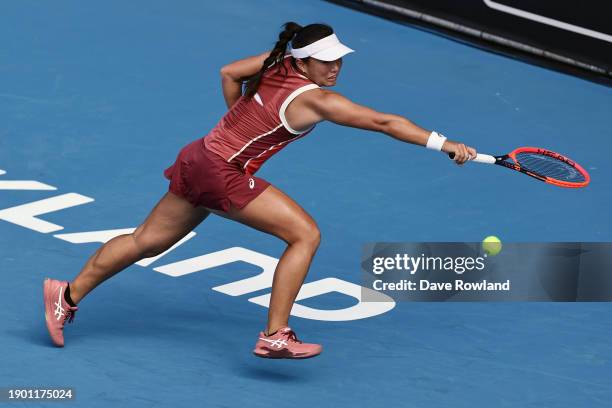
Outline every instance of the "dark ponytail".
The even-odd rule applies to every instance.
[[[284,58],[288,44],[293,38],[303,27],[294,22],[288,22],[284,24],[284,30],[279,34],[279,38],[271,52],[264,62],[261,70],[247,81],[245,96],[249,98],[253,96],[257,91],[264,73],[271,65],[280,63]]]

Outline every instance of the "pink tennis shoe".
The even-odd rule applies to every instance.
[[[46,278],[44,282],[43,292],[45,311],[45,318],[47,327],[52,340],[55,345],[62,348],[64,344],[63,329],[67,319],[70,324],[73,320],[78,307],[73,307],[68,304],[64,297],[64,293],[69,283]]]
[[[290,327],[283,327],[272,335],[267,336],[261,331],[253,353],[258,357],[278,359],[282,358],[293,359],[302,359],[314,357],[318,355],[322,352],[322,345],[305,343],[297,339],[296,335]]]
[[[317,344],[304,343],[298,339],[292,329],[288,327],[282,327],[274,335],[267,336],[261,331],[253,353],[259,357],[277,359],[283,358],[292,359],[301,359],[310,358],[319,355],[322,351],[322,346]],[[43,292],[46,324],[53,343],[59,347],[64,347],[64,342],[63,331],[66,321],[72,322],[79,307],[69,305],[65,300],[64,294],[69,282],[55,280],[47,278],[44,282]]]

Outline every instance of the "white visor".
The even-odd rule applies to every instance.
[[[293,57],[298,59],[310,57],[323,61],[334,61],[349,53],[354,52],[354,51],[340,42],[335,34],[332,34],[302,48],[291,48],[291,54]]]

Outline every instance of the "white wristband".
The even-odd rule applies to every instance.
[[[434,131],[432,131],[428,139],[426,146],[426,148],[438,151],[441,151],[443,145],[447,138],[444,136]]]

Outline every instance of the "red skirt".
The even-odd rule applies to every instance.
[[[206,149],[203,137],[182,148],[177,157],[175,163],[164,171],[164,176],[170,180],[169,191],[186,199],[195,207],[200,206],[211,209],[228,212],[231,207],[242,208],[264,191],[270,184],[265,180],[246,173],[237,165],[226,162],[222,157]]]

